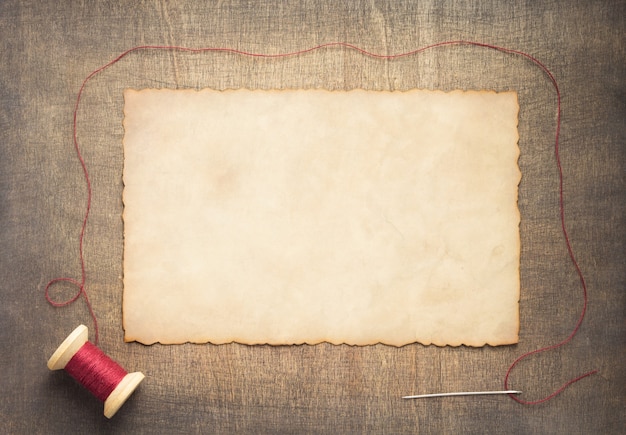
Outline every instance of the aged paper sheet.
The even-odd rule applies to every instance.
[[[147,343],[206,343],[289,344],[329,342],[362,345],[381,343],[399,346],[411,343],[482,346],[516,343],[519,329],[519,218],[517,191],[521,175],[518,168],[517,99],[516,93],[415,91],[401,92],[298,90],[289,91],[125,90],[123,199],[125,232],[123,317],[126,340]]]

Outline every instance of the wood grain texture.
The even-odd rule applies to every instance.
[[[303,433],[353,432],[392,433],[616,433],[626,424],[625,323],[625,179],[625,5],[623,1],[471,2],[404,1],[304,2],[261,1],[203,2],[68,2],[11,0],[0,3],[0,39],[3,48],[0,66],[0,243],[2,247],[0,329],[1,352],[2,391],[9,392],[0,404],[0,428],[7,433]],[[302,88],[400,90],[415,88],[517,90],[519,97],[521,240],[521,325],[519,345],[501,348],[443,348],[412,345],[402,347],[298,346],[190,345],[172,346],[124,344],[121,323],[123,229],[121,203],[123,88]],[[330,41],[349,41],[374,52],[397,53],[451,38],[483,41],[532,53],[554,72],[563,94],[562,158],[565,174],[566,214],[573,245],[590,287],[589,315],[571,346],[524,361],[512,375],[511,387],[524,391],[524,399],[540,398],[571,377],[597,367],[599,371],[544,405],[525,408],[504,397],[434,399],[427,401],[401,401],[401,395],[440,391],[501,389],[505,369],[519,354],[565,338],[573,326],[581,307],[580,290],[559,231],[556,165],[554,161],[555,96],[546,77],[527,60],[476,47],[446,47],[390,62],[372,59],[344,49],[330,49],[288,59],[250,59],[224,53],[137,52],[90,81],[80,106],[78,135],[93,182],[94,201],[85,244],[89,294],[101,326],[100,348],[130,371],[141,370],[148,378],[110,422],[102,416],[100,403],[62,372],[49,373],[45,362],[61,340],[78,324],[90,322],[83,303],[61,310],[48,306],[42,294],[47,281],[57,276],[79,276],[78,237],[84,211],[85,184],[71,144],[72,110],[80,83],[89,73],[132,46],[147,44],[230,47],[275,53],[299,49]],[[59,300],[75,291],[61,286],[54,289]]]

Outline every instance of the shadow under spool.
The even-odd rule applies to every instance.
[[[144,379],[144,375],[140,372],[128,373],[99,349],[88,341],[88,328],[84,325],[80,325],[67,337],[50,358],[47,365],[50,370],[58,370],[63,369],[101,401],[104,402],[104,414],[107,418],[111,418],[125,402]]]

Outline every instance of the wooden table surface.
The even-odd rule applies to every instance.
[[[0,247],[0,291],[1,388],[0,433],[619,433],[626,423],[625,322],[626,257],[625,253],[626,55],[625,1],[398,1],[309,2],[297,1],[167,2],[7,0],[0,3]],[[440,347],[413,344],[398,348],[380,345],[363,347],[335,346],[156,345],[124,344],[121,318],[123,231],[122,180],[123,88],[174,88],[303,88],[397,90],[416,88],[517,90],[519,97],[521,242],[521,325],[519,345],[494,348]],[[489,43],[529,53],[546,65],[559,83],[562,99],[561,157],[563,165],[566,218],[572,245],[589,287],[588,313],[577,336],[565,347],[524,360],[511,375],[511,385],[528,400],[541,398],[572,377],[590,370],[598,370],[544,405],[523,406],[504,396],[473,397],[402,401],[401,395],[443,391],[501,389],[506,368],[522,353],[563,340],[573,329],[582,308],[582,291],[560,231],[557,169],[554,150],[556,96],[548,77],[527,58],[474,46],[447,46],[391,61],[366,57],[353,50],[335,47],[288,58],[262,59],[229,54],[139,50],[89,81],[80,106],[77,134],[92,180],[93,202],[84,242],[88,293],[100,325],[100,347],[128,370],[143,370],[147,379],[111,421],[102,416],[102,404],[63,372],[49,372],[45,362],[63,338],[81,322],[93,327],[83,300],[58,310],[45,302],[44,289],[49,280],[62,276],[80,279],[79,236],[86,200],[86,184],[72,144],[72,116],[78,90],[86,76],[127,49],[139,45],[175,45],[191,47],[229,47],[253,52],[282,53],[339,40],[379,54],[404,52],[438,42],[459,39]],[[55,298],[69,297],[76,289],[62,284],[54,288]]]

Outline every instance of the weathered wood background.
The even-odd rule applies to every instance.
[[[0,1],[0,289],[1,390],[0,433],[618,433],[626,422],[625,325],[626,256],[625,252],[626,56],[625,1],[382,1],[322,2],[300,1],[158,1]],[[129,87],[199,88],[456,89],[518,90],[519,94],[521,240],[521,332],[519,345],[497,348],[388,347],[211,345],[149,346],[124,343],[121,319],[123,230],[121,197],[123,89]],[[522,406],[505,397],[453,398],[403,402],[401,395],[437,391],[500,389],[507,367],[519,354],[566,338],[576,321],[582,306],[581,290],[560,233],[557,171],[554,158],[555,94],[547,77],[527,59],[476,47],[444,47],[394,61],[375,60],[345,49],[326,49],[287,59],[253,59],[225,53],[196,54],[156,51],[135,52],[88,83],[79,114],[78,134],[93,183],[93,209],[84,241],[89,294],[101,326],[100,348],[129,370],[143,370],[148,379],[110,422],[102,416],[102,405],[63,372],[49,373],[45,363],[58,344],[78,323],[92,324],[84,302],[57,310],[44,301],[44,284],[58,276],[80,277],[78,239],[86,198],[85,182],[72,146],[72,113],[79,85],[88,74],[130,47],[146,44],[229,47],[256,52],[281,53],[332,41],[348,42],[377,53],[398,53],[454,38],[480,41],[531,53],[551,69],[560,84],[563,100],[562,150],[566,213],[572,244],[589,284],[589,315],[571,345],[524,361],[512,375],[511,384],[529,400],[540,398],[571,377],[594,368],[600,370],[542,406]],[[61,286],[54,291],[60,299],[75,290]]]

